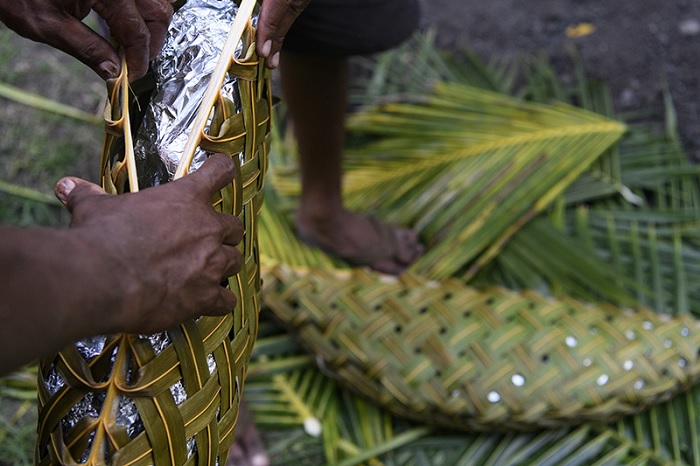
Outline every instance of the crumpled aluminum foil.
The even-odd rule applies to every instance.
[[[198,107],[204,95],[210,77],[216,65],[230,28],[239,8],[232,0],[190,0],[174,14],[162,51],[150,65],[157,84],[135,139],[135,149],[140,188],[159,185],[172,179],[183,153],[183,148],[191,131]],[[105,395],[88,393],[69,413],[61,422],[65,433],[84,417],[98,417]],[[125,428],[130,438],[134,438],[145,429],[133,399],[121,395],[116,420],[117,424]],[[75,346],[88,363],[102,352],[107,337],[98,336],[78,341]],[[141,337],[150,341],[156,355],[162,352],[171,342],[167,332]],[[52,367],[48,375],[46,386],[50,393],[55,393],[67,383],[56,368]],[[235,77],[227,75],[221,93],[232,101],[240,109]],[[182,383],[178,382],[169,388],[177,405],[188,399]],[[207,154],[198,149],[190,170],[194,170],[206,159]],[[210,374],[216,370],[216,364],[212,354],[207,357]],[[194,439],[188,439],[187,444],[190,457],[196,448]],[[236,54],[240,55],[242,48],[240,44]],[[114,363],[116,352],[111,356]],[[252,19],[255,26],[257,17]]]
[[[152,64],[156,81],[156,89],[136,138],[135,150],[139,175],[139,185],[144,187],[156,185],[171,180],[182,156],[183,148],[191,131],[198,106],[204,95],[210,77],[213,72],[230,27],[238,9],[237,5],[230,0],[190,0],[173,18],[166,41],[161,52]],[[227,76],[221,92],[236,104],[240,102],[234,77]],[[203,151],[197,151],[191,169],[196,169],[207,156]],[[241,55],[240,45],[236,53]]]

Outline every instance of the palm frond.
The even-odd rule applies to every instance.
[[[61,116],[75,119],[86,123],[95,124],[99,124],[103,121],[100,115],[91,114],[75,107],[51,100],[36,94],[30,93],[14,86],[4,83],[0,83],[0,97],[47,112]]]

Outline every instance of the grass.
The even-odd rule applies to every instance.
[[[0,172],[2,180],[21,187],[29,187],[47,196],[52,196],[53,186],[60,176],[71,174],[96,181],[102,134],[102,125],[86,122],[22,104],[0,96]],[[38,95],[48,102],[56,102],[76,108],[89,115],[99,115],[104,97],[104,84],[93,72],[72,58],[50,47],[23,39],[0,25],[0,83]],[[67,217],[60,208],[49,203],[15,196],[0,186],[0,222],[6,224],[29,225],[66,225]]]

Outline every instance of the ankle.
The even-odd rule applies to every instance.
[[[345,211],[341,201],[337,201],[330,199],[316,200],[306,201],[302,199],[296,213],[296,220],[305,224],[325,224],[332,223],[342,216]]]

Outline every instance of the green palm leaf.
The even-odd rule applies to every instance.
[[[460,273],[468,278],[497,255],[502,245],[520,226],[543,210],[612,143],[621,135],[624,129],[622,125],[579,110],[562,106],[547,106],[521,102],[476,88],[454,84],[436,84],[433,95],[420,104],[387,104],[374,111],[361,113],[351,120],[350,129],[389,138],[390,146],[381,142],[362,148],[363,159],[351,165],[346,177],[346,198],[349,206],[369,210],[387,218],[400,218],[403,223],[415,226],[421,233],[429,250],[412,268],[413,272],[436,279],[442,279]]]

